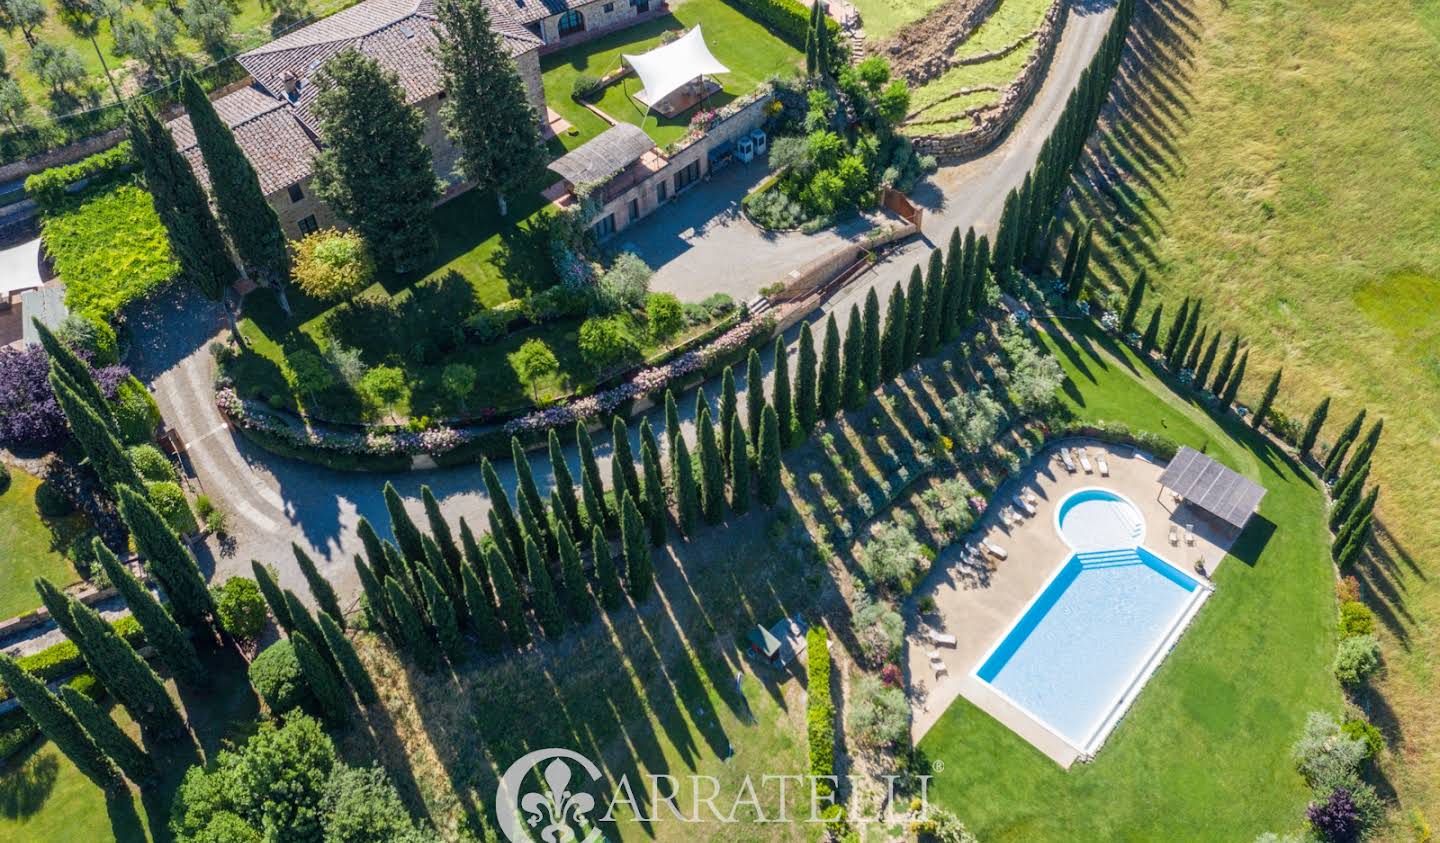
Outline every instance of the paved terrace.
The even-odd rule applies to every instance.
[[[1108,478],[1079,469],[1071,476],[1060,462],[1058,445],[1049,447],[1020,474],[996,491],[986,515],[970,537],[997,543],[1009,556],[1001,562],[986,556],[974,562],[963,559],[963,542],[942,551],[931,572],[906,604],[909,684],[913,704],[912,737],[917,744],[958,696],[963,696],[1067,769],[1077,758],[1077,751],[973,676],[973,670],[1055,571],[1073,552],[1054,528],[1056,505],[1074,490],[1091,486],[1111,489],[1129,498],[1143,513],[1146,530],[1142,546],[1191,573],[1196,559],[1203,559],[1207,572],[1213,575],[1235,536],[1227,528],[1186,504],[1176,505],[1168,491],[1157,499],[1163,466],[1128,447],[1102,444],[1091,440],[1066,440],[1064,447],[1087,447],[1093,468],[1096,454],[1104,451],[1111,471]],[[1035,515],[1013,529],[1005,528],[999,514],[1023,488],[1040,498]],[[926,627],[956,636],[957,647],[937,646],[924,637]],[[1182,538],[1188,524],[1194,526],[1195,546],[1169,544],[1168,534],[1172,523]],[[949,671],[937,679],[931,669],[927,653],[938,650]],[[927,594],[935,600],[936,611],[920,618],[913,607]]]

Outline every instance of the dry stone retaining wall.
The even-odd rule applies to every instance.
[[[949,67],[951,52],[991,15],[999,0],[951,0],[895,34],[874,52],[887,57],[894,73],[913,87],[917,87],[943,74]]]

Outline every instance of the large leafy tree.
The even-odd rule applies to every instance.
[[[420,265],[433,253],[436,241],[431,225],[432,205],[439,194],[430,151],[422,141],[423,123],[419,113],[408,105],[395,73],[384,70],[377,62],[354,51],[343,51],[326,62],[316,78],[320,90],[313,107],[326,148],[314,158],[314,182],[318,195],[332,206],[339,216],[359,230],[379,260],[400,273]]]
[[[435,11],[444,28],[437,50],[444,88],[449,98],[441,113],[449,136],[463,152],[457,166],[464,177],[481,189],[495,193],[502,216],[507,212],[505,194],[518,186],[543,160],[543,146],[538,133],[538,119],[528,100],[525,86],[502,40],[492,27],[484,0],[438,0]]]
[[[284,295],[284,284],[288,279],[288,261],[284,236],[276,213],[265,199],[256,173],[236,141],[229,127],[219,116],[210,100],[193,76],[187,74],[182,78],[181,91],[209,178],[210,186],[221,225],[245,269],[276,289],[282,305],[288,310],[288,303]]]
[[[124,101],[98,41],[103,23],[110,22],[112,29],[120,21],[123,9],[120,0],[58,0],[58,16],[64,26],[76,36],[90,41],[108,81],[117,103]]]

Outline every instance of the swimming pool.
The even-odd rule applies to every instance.
[[[1144,535],[1143,515],[1127,498],[1104,489],[1080,489],[1068,496],[1057,509],[1056,528],[1075,552],[1068,556],[994,646],[979,661],[972,675],[1082,755],[1095,753],[1209,594],[1210,587],[1139,544]]]
[[[1087,550],[1135,546],[1143,543],[1145,532],[1144,520],[1138,508],[1124,496],[1103,488],[1090,487],[1077,490],[1066,497],[1056,509],[1056,528],[1067,544],[1077,550]]]

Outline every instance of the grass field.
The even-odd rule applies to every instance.
[[[77,581],[79,577],[73,567],[56,548],[58,540],[77,529],[83,529],[83,520],[78,515],[57,520],[53,526],[40,517],[35,506],[35,492],[40,483],[39,479],[18,469],[11,468],[9,488],[0,494],[0,619],[6,619],[36,608],[40,603],[33,587],[33,579],[43,575],[62,587]]]
[[[700,24],[709,50],[732,72],[716,76],[724,89],[701,105],[706,108],[718,108],[753,89],[771,75],[788,73],[799,66],[804,55],[723,0],[689,0],[675,5],[672,16],[657,18],[541,59],[546,103],[578,129],[575,135],[562,135],[561,140],[570,150],[604,131],[610,125],[570,97],[576,77],[586,73],[597,78],[620,67],[621,53],[636,54],[658,47],[664,31],[679,33]],[[615,120],[641,125],[660,147],[683,138],[696,108],[667,119],[646,111],[631,96],[643,87],[632,74],[607,87],[595,105]]]
[[[1070,381],[1063,400],[1083,419],[1121,421],[1202,448],[1268,488],[1261,510],[1218,571],[1216,592],[1093,762],[1064,771],[1012,732],[962,699],[952,706],[919,745],[928,758],[946,763],[931,785],[932,797],[958,813],[982,840],[1252,840],[1261,832],[1298,829],[1309,794],[1288,753],[1310,709],[1339,710],[1340,694],[1328,668],[1335,645],[1333,575],[1327,556],[1322,497],[1309,477],[1232,417],[1221,427],[1198,407],[1169,390],[1134,355],[1092,332],[1073,343],[1051,327],[1046,341],[1063,364]]]
[[[1358,572],[1384,632],[1388,673],[1363,704],[1384,728],[1392,747],[1385,768],[1400,797],[1402,828],[1417,809],[1434,825],[1440,815],[1440,723],[1432,716],[1440,682],[1440,595],[1433,562],[1440,553],[1440,522],[1433,513],[1440,483],[1440,234],[1440,113],[1433,98],[1440,87],[1440,5],[1432,1],[1378,7],[1336,0],[1302,3],[1285,0],[1162,2],[1138,18],[1142,69],[1132,65],[1123,88],[1129,94],[1102,140],[1103,168],[1090,166],[1073,210],[1102,220],[1096,264],[1105,283],[1120,287],[1145,266],[1160,299],[1173,308],[1182,295],[1203,296],[1211,326],[1242,334],[1251,346],[1251,372],[1285,371],[1278,407],[1302,418],[1324,394],[1334,399],[1323,441],[1362,406],[1387,423],[1371,477],[1383,486],[1378,510],[1379,540]],[[1253,402],[1261,385],[1257,378],[1240,396]]]
[[[944,0],[849,0],[861,14],[861,26],[868,40],[880,40],[888,37],[905,25],[921,18],[943,4]]]
[[[911,112],[920,112],[907,126],[906,131],[913,133],[930,133],[940,131],[962,131],[972,122],[960,116],[968,109],[988,105],[999,100],[999,91],[976,92],[956,98],[945,99],[961,89],[982,86],[1004,87],[1014,80],[1033,51],[1033,42],[1024,45],[1001,57],[977,63],[955,67],[914,91],[912,97]],[[955,48],[953,56],[960,58],[988,53],[1006,47],[1038,27],[1050,5],[1049,0],[1001,0],[988,18],[964,41]]]

